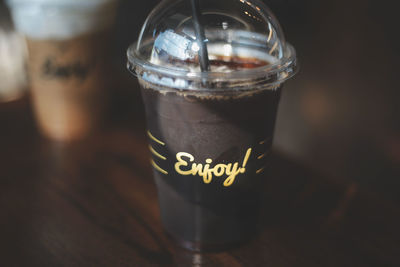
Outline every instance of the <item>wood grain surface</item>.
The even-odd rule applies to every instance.
[[[365,192],[356,183],[342,184],[317,174],[279,152],[274,153],[266,177],[262,231],[254,240],[238,248],[220,253],[193,253],[176,247],[164,234],[159,215],[156,190],[152,177],[143,124],[116,123],[84,141],[68,145],[47,141],[38,135],[26,101],[0,106],[0,122],[2,134],[0,140],[0,266],[308,266],[400,266],[400,212],[397,206],[383,196]]]

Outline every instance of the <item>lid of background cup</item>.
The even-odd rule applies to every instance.
[[[115,1],[113,0],[6,0],[10,5],[23,4],[44,4],[48,5],[49,4],[60,5],[64,5],[77,4],[81,6],[94,5],[96,5],[112,1]]]
[[[193,3],[197,0],[164,0],[150,13],[142,28],[138,41],[128,49],[128,68],[142,80],[162,86],[184,89],[230,88],[241,89],[251,86],[279,85],[284,81],[293,76],[296,70],[296,57],[294,48],[285,41],[285,37],[277,20],[270,10],[260,0],[199,0],[197,10],[193,10]],[[254,61],[266,61],[270,64],[254,68],[230,68],[223,64],[217,66],[212,64],[213,60],[228,60],[233,57]],[[204,68],[200,62],[205,49],[211,63],[209,69]],[[201,25],[204,31],[203,38],[196,27],[196,21]],[[198,20],[194,15],[198,10]]]
[[[14,23],[17,30],[34,39],[66,39],[91,32],[98,31],[108,28],[112,23],[115,16],[118,0],[6,0],[11,12]]]

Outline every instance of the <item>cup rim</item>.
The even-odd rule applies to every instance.
[[[181,70],[154,64],[142,58],[137,47],[137,42],[136,42],[129,46],[127,53],[128,63],[132,67],[134,74],[140,77],[143,71],[158,75],[165,76],[177,79],[182,79],[196,81],[214,81],[247,80],[257,78],[263,78],[273,76],[277,76],[273,83],[281,83],[294,76],[298,72],[298,67],[295,48],[292,45],[286,42],[284,49],[283,57],[275,62],[264,66],[248,69],[235,70],[231,72],[197,72]]]

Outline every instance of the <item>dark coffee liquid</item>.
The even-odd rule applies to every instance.
[[[261,185],[265,166],[270,148],[280,94],[280,88],[262,90],[251,92],[251,89],[246,95],[215,93],[197,95],[193,93],[183,93],[176,90],[167,92],[142,80],[142,93],[145,103],[154,171],[158,192],[162,221],[168,233],[187,247],[197,250],[207,250],[218,249],[239,243],[251,237],[256,231],[259,212]],[[259,61],[246,59],[222,59],[212,60],[211,64],[228,66],[235,69],[261,66]]]
[[[232,70],[247,69],[251,69],[268,65],[268,62],[263,61],[255,58],[231,57],[225,56],[218,56],[214,58],[216,59],[210,59],[210,65],[218,67],[219,66],[225,66]]]

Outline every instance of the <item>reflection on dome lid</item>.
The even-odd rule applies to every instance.
[[[241,75],[249,75],[249,65],[242,65],[231,67],[228,63],[224,66],[216,61],[229,61],[234,58],[240,61],[251,58],[265,63],[255,65],[253,73],[260,75],[260,66],[264,76],[266,72],[276,74],[280,72],[289,70],[290,73],[286,73],[279,79],[285,79],[292,75],[296,59],[294,49],[286,42],[280,26],[272,12],[259,0],[199,0],[199,14],[201,14],[201,24],[204,30],[205,40],[198,40],[196,36],[195,22],[190,0],[164,0],[150,13],[143,26],[137,43],[128,50],[128,57],[130,66],[138,75],[142,71],[149,71],[153,74],[193,77],[207,76],[209,78],[214,74],[229,73],[234,73],[236,79]],[[202,73],[199,62],[199,52],[202,46],[202,41],[205,43],[211,66],[210,72]]]

